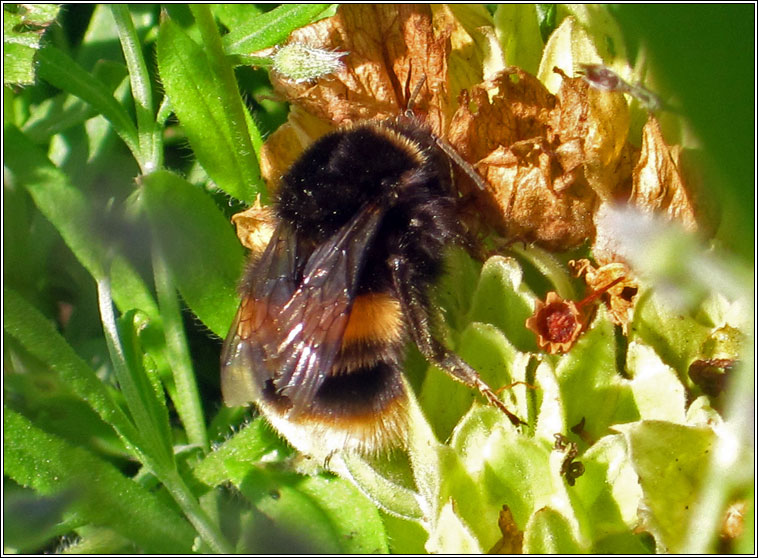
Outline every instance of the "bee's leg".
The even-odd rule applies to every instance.
[[[525,423],[508,409],[489,386],[487,386],[476,371],[456,354],[446,348],[431,334],[429,315],[424,298],[415,285],[408,262],[404,258],[396,256],[390,259],[393,283],[396,292],[403,312],[410,322],[410,333],[413,340],[425,358],[440,368],[453,378],[471,387],[479,390],[487,399],[491,403],[503,411],[515,426]]]

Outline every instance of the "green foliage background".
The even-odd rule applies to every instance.
[[[313,460],[299,456],[258,417],[221,406],[217,354],[237,306],[235,287],[245,259],[228,218],[264,192],[256,157],[263,138],[285,120],[287,107],[271,100],[267,72],[244,64],[247,53],[280,43],[293,29],[334,12],[329,5],[209,5],[65,6],[61,9],[5,4],[3,251],[5,551],[115,552],[256,552],[323,553],[488,551],[499,540],[498,511],[507,503],[528,552],[645,552],[664,550],[702,552],[714,549],[723,509],[736,498],[747,501],[746,533],[726,549],[752,553],[752,409],[752,330],[728,335],[723,349],[743,361],[726,396],[711,400],[687,379],[687,367],[728,323],[750,316],[754,238],[754,6],[611,6],[633,58],[646,43],[660,94],[676,96],[702,140],[713,201],[723,211],[715,256],[686,241],[680,259],[724,266],[727,282],[749,301],[745,308],[712,292],[714,283],[695,284],[700,303],[688,312],[670,310],[651,289],[638,314],[631,339],[622,341],[602,309],[581,342],[565,358],[539,356],[523,321],[546,284],[573,286],[553,257],[535,249],[515,250],[480,265],[459,253],[438,292],[451,329],[449,342],[495,386],[523,380],[541,389],[515,388],[505,396],[529,424],[520,431],[413,353],[409,358],[409,381],[416,392],[408,451],[374,459],[337,455],[328,474]],[[578,444],[585,472],[571,487],[559,473],[563,455],[552,448],[553,435],[560,431]],[[562,11],[541,4],[539,22],[545,35],[559,23]],[[723,462],[725,439],[704,423],[734,429],[731,461]],[[586,416],[591,444],[569,431]],[[636,516],[642,501],[650,512]]]

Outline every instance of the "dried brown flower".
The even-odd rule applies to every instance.
[[[568,351],[576,341],[584,326],[583,317],[576,303],[572,301],[565,301],[556,292],[548,292],[545,301],[538,301],[533,315],[526,320],[526,327],[537,334],[538,345],[544,350],[552,354]]]
[[[626,264],[619,262],[614,262],[595,268],[588,259],[570,260],[569,265],[574,271],[578,277],[585,276],[585,281],[590,291],[600,291],[604,290],[611,319],[614,323],[622,327],[624,334],[628,334],[628,326],[633,316],[633,311],[639,290],[639,284]],[[610,288],[605,286],[613,284]]]
[[[563,299],[556,293],[551,291],[547,295],[545,301],[538,300],[533,315],[526,320],[526,327],[537,335],[538,346],[550,354],[567,352],[575,344],[586,325],[588,316],[583,313],[583,309],[591,302],[622,281],[624,277],[619,277],[609,284],[591,293],[579,302]]]
[[[554,70],[562,83],[555,96],[534,76],[516,67],[503,69],[492,61],[503,59],[486,13],[459,6],[431,6],[403,4],[341,4],[335,15],[293,32],[288,42],[345,54],[336,72],[314,80],[297,82],[273,73],[272,81],[277,92],[292,104],[288,122],[269,138],[262,151],[262,173],[273,192],[281,175],[310,143],[333,128],[360,120],[394,117],[406,110],[411,92],[425,78],[413,111],[441,138],[449,143],[487,182],[483,192],[457,167],[458,185],[469,209],[463,216],[471,230],[495,231],[507,238],[533,242],[554,251],[568,250],[597,237],[594,216],[600,204],[621,198],[651,209],[661,209],[689,224],[693,218],[679,168],[678,153],[665,145],[653,118],[646,128],[641,155],[628,141],[629,108],[622,92],[591,87],[585,79]]]

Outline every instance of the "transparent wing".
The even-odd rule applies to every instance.
[[[291,403],[290,413],[295,413],[307,409],[316,392],[329,373],[340,348],[360,276],[367,247],[375,237],[384,211],[370,204],[329,239],[317,247],[308,259],[300,279],[296,279],[294,234],[281,229],[264,254],[248,287],[249,294],[243,300],[225,346],[222,364],[222,386],[226,403],[238,399],[231,393],[227,398],[227,390],[240,390],[244,397],[254,396],[256,387],[271,381],[278,394],[287,397]]]

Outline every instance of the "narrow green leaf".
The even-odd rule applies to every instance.
[[[139,163],[143,173],[147,173],[159,168],[162,164],[163,157],[161,128],[156,124],[153,112],[152,99],[152,86],[143,55],[139,37],[130,13],[126,5],[112,5],[111,9],[118,31],[120,41],[129,72],[132,94],[134,101],[138,127]]]
[[[148,373],[143,362],[143,354],[139,346],[136,329],[140,327],[141,317],[131,310],[116,323],[113,317],[110,297],[106,281],[98,281],[98,295],[102,319],[112,363],[121,389],[135,423],[141,435],[144,450],[148,460],[146,464],[160,477],[163,468],[173,468],[172,440],[169,428],[168,415],[161,385],[156,375]]]
[[[139,144],[136,127],[124,107],[120,105],[113,96],[106,85],[96,79],[66,54],[52,45],[48,45],[39,51],[38,57],[40,77],[51,84],[87,102],[108,120],[116,132],[126,144],[138,161],[140,157]]]
[[[57,229],[63,239],[80,262],[96,280],[106,275],[105,265],[106,257],[110,249],[104,237],[94,225],[91,205],[82,193],[72,185],[65,174],[51,163],[39,149],[22,133],[15,127],[7,126],[4,133],[5,166],[12,180],[27,189],[40,211]],[[114,301],[122,311],[138,307],[155,320],[159,315],[157,305],[145,283],[129,262],[120,255],[115,255],[111,268],[113,276],[112,288]]]
[[[224,48],[228,54],[238,54],[245,55],[277,44],[283,41],[293,30],[308,24],[314,21],[332,6],[329,4],[285,4],[242,23],[233,29],[224,38]]]
[[[4,312],[3,316],[5,332],[17,340],[26,350],[56,371],[60,377],[75,393],[89,404],[105,422],[111,425],[123,437],[126,444],[136,448],[140,445],[137,431],[124,413],[114,402],[103,384],[93,371],[73,350],[55,329],[53,325],[34,308],[13,291],[4,288]]]
[[[79,522],[108,526],[136,543],[148,553],[186,553],[191,550],[195,533],[190,525],[158,497],[122,475],[115,467],[80,448],[72,446],[62,440],[39,429],[22,416],[5,407],[4,412],[4,472],[21,485],[31,487],[43,495],[53,495],[67,489],[74,491],[76,500],[67,513],[68,518]]]
[[[252,4],[211,4],[210,7],[214,16],[229,30],[234,29],[242,25],[246,22],[260,15],[263,11],[260,5]]]
[[[250,138],[251,130],[246,126],[248,121],[237,90],[230,94],[215,71],[204,51],[171,20],[166,20],[161,25],[157,47],[158,68],[166,93],[198,160],[217,186],[235,198],[252,203],[257,193],[263,189],[257,161]],[[232,118],[238,112],[243,119]]]
[[[23,131],[33,142],[42,143],[48,141],[50,137],[73,127],[97,115],[97,111],[89,104],[77,97],[69,95],[64,92],[50,99],[45,100],[33,109],[28,119],[24,122]],[[100,60],[93,69],[93,76],[104,83],[109,91],[113,93],[123,81],[127,74],[124,64],[104,60]]]
[[[187,304],[206,326],[218,336],[225,337],[237,308],[238,300],[235,287],[241,275],[243,264],[243,250],[236,237],[231,226],[206,193],[177,176],[166,171],[159,171],[144,178],[142,188],[145,205],[156,239],[160,242],[173,278]]]

